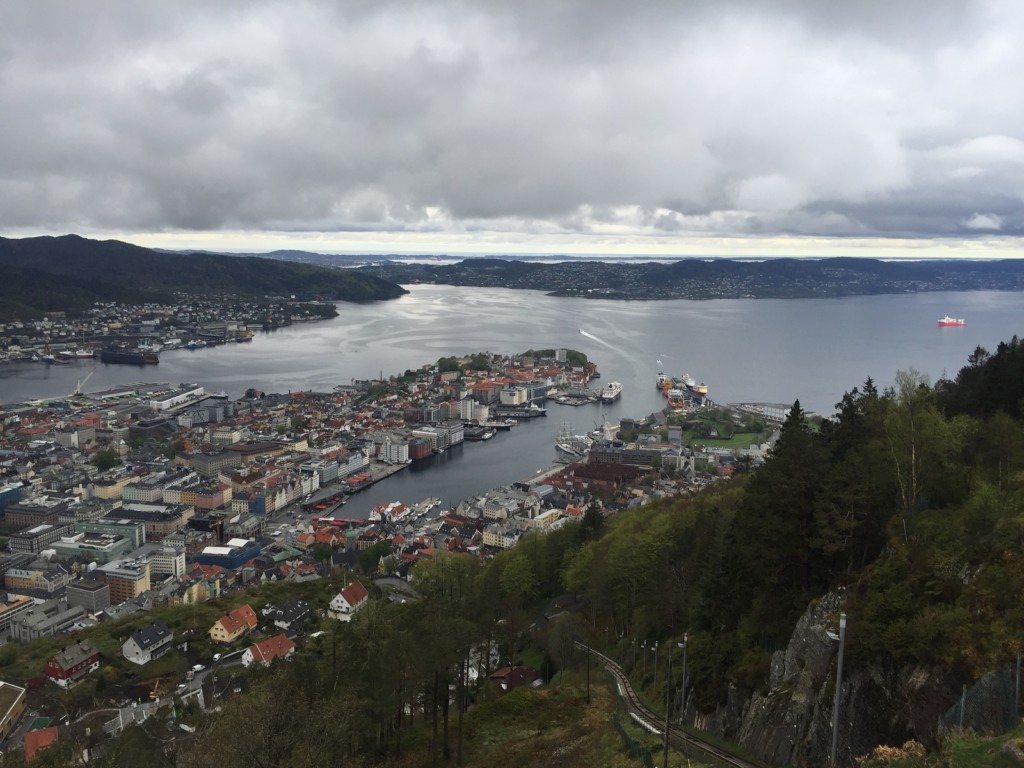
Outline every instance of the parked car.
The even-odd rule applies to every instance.
[[[201,664],[197,664],[192,667],[193,672],[200,672],[204,670],[205,666]]]

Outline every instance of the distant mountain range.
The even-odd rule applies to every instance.
[[[422,283],[543,290],[551,295],[609,299],[803,298],[961,290],[1024,290],[1024,260],[979,261],[975,260],[886,261],[864,258],[781,258],[758,261],[731,259],[688,259],[672,262],[628,262],[572,261],[545,263],[479,257],[448,265],[386,263],[363,267],[359,271],[402,284]]]
[[[967,260],[885,261],[867,258],[684,259],[676,260],[602,262],[571,257],[564,260],[476,257],[453,263],[401,263],[402,256],[320,254],[286,249],[265,254],[222,254],[199,251],[160,251],[113,240],[99,241],[72,235],[18,239],[0,238],[0,319],[37,316],[52,309],[78,313],[98,301],[173,303],[177,294],[269,299],[294,296],[298,299],[362,302],[394,298],[408,292],[400,285],[420,283],[541,290],[553,295],[609,299],[801,298],[962,290],[1024,290],[1024,260]]]
[[[79,313],[97,301],[172,303],[178,293],[201,296],[229,295],[255,299],[293,296],[302,300],[333,300],[357,302],[391,299],[406,293],[399,285],[371,274],[259,257],[241,258],[224,254],[159,252],[116,240],[98,241],[74,235],[17,239],[0,238],[0,317],[32,317],[53,309]]]

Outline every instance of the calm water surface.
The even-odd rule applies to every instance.
[[[1018,293],[990,292],[936,293],[813,300],[740,300],[640,302],[597,301],[548,297],[539,292],[439,286],[411,286],[409,295],[389,302],[366,305],[339,304],[339,318],[258,334],[252,343],[163,353],[158,367],[97,365],[84,388],[91,391],[134,381],[193,382],[237,396],[250,386],[272,393],[306,389],[328,391],[336,384],[401,372],[446,356],[488,351],[507,353],[536,348],[570,347],[581,350],[598,363],[603,381],[618,380],[625,385],[621,401],[602,410],[597,406],[573,408],[550,405],[547,419],[536,419],[484,443],[468,443],[427,466],[409,469],[353,498],[346,510],[358,516],[377,502],[398,498],[411,502],[436,494],[449,504],[499,484],[523,478],[554,459],[553,441],[561,420],[570,420],[578,431],[626,415],[642,417],[663,404],[653,382],[659,370],[675,374],[689,373],[709,385],[710,397],[719,402],[760,401],[792,403],[798,397],[805,408],[829,415],[844,392],[871,376],[881,387],[891,384],[898,370],[913,368],[931,377],[954,376],[976,345],[990,348],[1024,330],[1024,306]],[[55,366],[27,363],[0,363],[0,403],[66,395],[94,368],[89,363]],[[938,329],[936,319],[946,314],[968,319],[967,327]]]

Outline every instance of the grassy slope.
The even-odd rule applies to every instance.
[[[945,741],[940,752],[922,757],[899,757],[899,751],[895,750],[860,764],[862,768],[1019,768],[1023,763],[1011,755],[1006,748],[1009,742],[1017,743],[1019,750],[1024,742],[1024,728],[1018,728],[1010,733],[998,737],[982,738],[971,733],[949,736]]]
[[[479,703],[467,713],[465,722],[464,761],[465,768],[535,768],[548,766],[562,768],[636,768],[643,763],[630,755],[611,720],[615,707],[615,694],[607,678],[600,674],[591,680],[591,703],[587,705],[585,684],[580,673],[561,673],[547,686],[537,689],[520,689],[504,697]],[[403,757],[396,764],[412,768],[430,765],[429,728],[424,727],[406,739]],[[660,739],[629,723],[628,718],[621,718],[621,722],[633,738],[650,748],[657,764],[661,763],[662,745]],[[670,765],[686,764],[683,755],[671,750]],[[453,713],[451,722],[453,751],[455,718]],[[690,767],[697,768],[701,764],[690,761]]]

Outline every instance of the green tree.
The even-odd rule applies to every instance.
[[[322,542],[318,542],[314,544],[312,552],[314,560],[322,565],[330,562],[333,554],[333,549],[329,544]]]
[[[604,526],[603,506],[600,501],[594,499],[587,506],[581,524],[583,539],[590,540],[595,540],[601,537]]]
[[[91,462],[101,471],[106,471],[121,464],[121,460],[112,447],[104,450],[97,452]]]
[[[389,542],[385,541],[380,541],[362,552],[359,557],[359,564],[360,568],[364,573],[371,574],[377,572],[381,558],[385,557],[391,554],[391,546]]]

